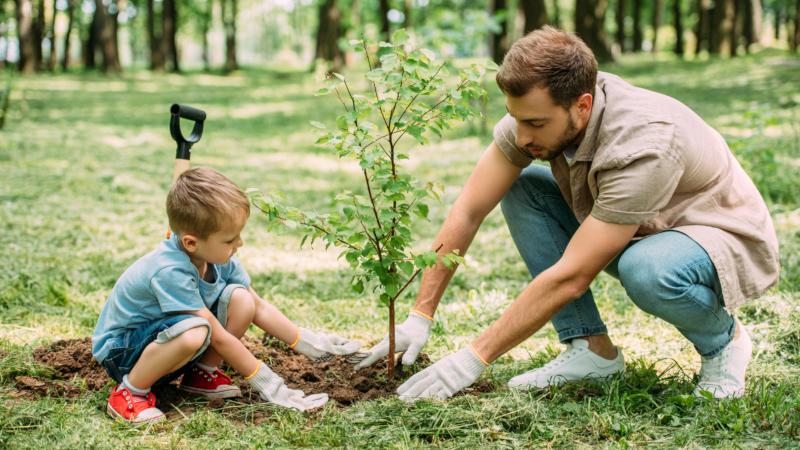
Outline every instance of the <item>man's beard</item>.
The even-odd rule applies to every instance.
[[[568,121],[566,129],[551,147],[543,149],[541,153],[537,155],[533,155],[534,159],[546,161],[551,161],[555,159],[576,141],[580,133],[580,131],[573,120],[571,116],[568,116]]]

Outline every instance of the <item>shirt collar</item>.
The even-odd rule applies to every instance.
[[[592,109],[584,137],[569,165],[576,161],[592,161],[595,155],[597,140],[604,112],[606,100],[605,94],[600,86],[596,86],[593,101]]]

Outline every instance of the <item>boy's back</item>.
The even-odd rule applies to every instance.
[[[173,234],[171,238],[163,240],[155,250],[142,257],[124,272],[115,285],[101,313],[92,338],[94,358],[101,363],[108,354],[114,338],[145,323],[182,311],[195,311],[205,308],[210,308],[228,284],[238,284],[247,288],[250,284],[250,278],[237,258],[233,256],[227,264],[221,265],[208,264],[214,279],[210,282],[203,280],[187,255],[178,246],[177,234]]]

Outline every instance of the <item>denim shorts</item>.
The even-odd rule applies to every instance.
[[[204,343],[187,364],[174,372],[165,375],[155,382],[154,386],[165,385],[177,378],[195,365],[210,343],[211,327],[207,320],[197,316],[186,314],[176,314],[167,316],[142,324],[137,328],[129,330],[112,341],[112,346],[107,356],[101,364],[109,376],[117,383],[121,383],[124,376],[129,374],[147,346],[152,343],[166,343],[192,328],[203,326],[208,327],[208,333]],[[227,323],[227,308],[233,291],[244,286],[232,284],[227,286],[210,310],[224,328]]]

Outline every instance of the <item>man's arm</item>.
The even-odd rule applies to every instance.
[[[475,351],[487,362],[491,362],[523,341],[540,329],[559,311],[570,302],[579,297],[587,290],[594,279],[625,247],[630,241],[639,227],[638,224],[616,224],[604,222],[590,215],[583,223],[570,241],[559,262],[535,278],[517,298],[508,310],[478,338],[472,344]]]
[[[434,242],[432,250],[436,250],[441,245],[440,254],[450,253],[457,248],[461,256],[465,255],[483,220],[497,205],[518,177],[522,169],[510,163],[494,141],[493,141],[479,160],[474,170],[456,201]],[[414,309],[433,317],[444,291],[455,273],[456,266],[452,272],[440,261],[435,268],[428,268],[424,272]]]

